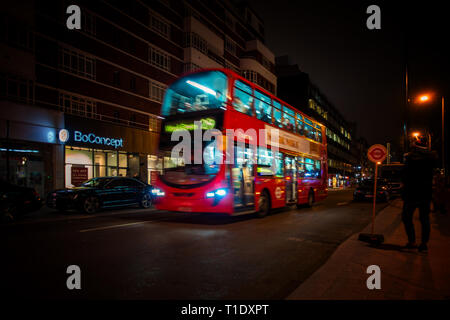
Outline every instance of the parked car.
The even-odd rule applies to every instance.
[[[152,186],[134,178],[118,177],[100,177],[87,180],[78,187],[56,190],[48,194],[46,203],[48,207],[54,208],[63,211],[71,209],[75,209],[87,213],[94,213],[103,208],[137,205],[143,208],[150,208],[153,202]]]
[[[355,190],[353,195],[355,201],[368,200],[373,200],[374,186],[374,179],[365,179],[367,180],[362,180]],[[390,189],[389,185],[385,181],[381,179],[377,179],[377,194],[376,196],[378,201],[381,201],[385,202],[389,200],[391,195],[390,194]]]
[[[14,220],[24,214],[39,210],[43,204],[39,194],[33,188],[14,185],[4,181],[0,181],[0,215],[1,220],[5,221],[9,221]]]

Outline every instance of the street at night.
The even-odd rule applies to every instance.
[[[141,314],[140,306],[151,316],[161,312],[160,319],[227,319],[231,318],[286,319],[305,315],[309,305],[319,318],[326,310],[336,317],[338,308],[348,315],[360,315],[353,306],[364,306],[364,315],[382,311],[392,301],[418,301],[405,309],[450,301],[450,158],[448,143],[450,81],[447,12],[439,1],[417,2],[318,1],[202,0],[92,0],[54,1],[18,0],[3,4],[0,15],[0,294],[18,305],[13,310],[33,311],[36,307],[76,305],[82,313],[85,302],[114,301],[112,306]],[[99,309],[116,314],[116,309],[104,306]],[[36,303],[23,309],[25,299]]]
[[[73,214],[64,216],[54,212],[41,218],[1,227],[1,249],[4,257],[0,272],[9,275],[3,284],[15,297],[82,298],[135,299],[284,299],[325,262],[339,245],[351,235],[362,230],[371,220],[371,202],[352,202],[352,190],[332,191],[327,199],[311,208],[285,209],[263,219],[258,219],[250,216],[228,217],[215,214],[186,214],[158,212],[154,210],[126,209],[103,212],[93,216]],[[66,267],[74,264],[81,267],[83,279],[81,292],[68,291],[66,287]],[[380,204],[379,209],[387,205]]]

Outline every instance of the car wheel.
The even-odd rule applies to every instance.
[[[88,196],[83,202],[83,210],[85,213],[92,214],[98,211],[100,205],[99,200],[97,197],[93,196]]]
[[[146,209],[151,207],[152,205],[152,199],[150,195],[148,194],[144,194],[140,202],[140,207]]]
[[[260,196],[258,203],[258,206],[257,217],[262,218],[268,215],[270,211],[270,197],[267,191],[263,191]]]
[[[309,192],[308,199],[308,207],[312,207],[314,202],[314,193],[312,190]]]

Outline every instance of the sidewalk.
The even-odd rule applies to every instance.
[[[371,247],[366,243],[358,240],[359,233],[352,236],[342,244],[338,248],[327,262],[293,292],[287,299],[306,299],[310,300],[317,299],[341,300],[354,299],[362,300],[379,299],[450,299],[450,214],[431,213],[431,234],[428,253],[419,253],[415,251],[404,251],[400,248],[408,241],[401,220],[401,208],[403,204],[401,200],[395,200],[385,209],[377,215],[375,225],[375,233],[380,233],[384,235],[386,241],[379,248]],[[381,290],[369,290],[366,286],[366,280],[371,275],[366,273],[366,268],[371,265],[378,265],[381,270]],[[416,232],[416,237],[420,243],[420,223],[418,219],[418,212],[416,211],[414,220]],[[371,225],[368,225],[363,232],[370,233]]]

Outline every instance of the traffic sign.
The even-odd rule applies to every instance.
[[[367,153],[368,159],[373,162],[377,163],[380,162],[380,163],[384,161],[386,159],[387,153],[386,147],[380,144],[375,144],[370,147]]]

